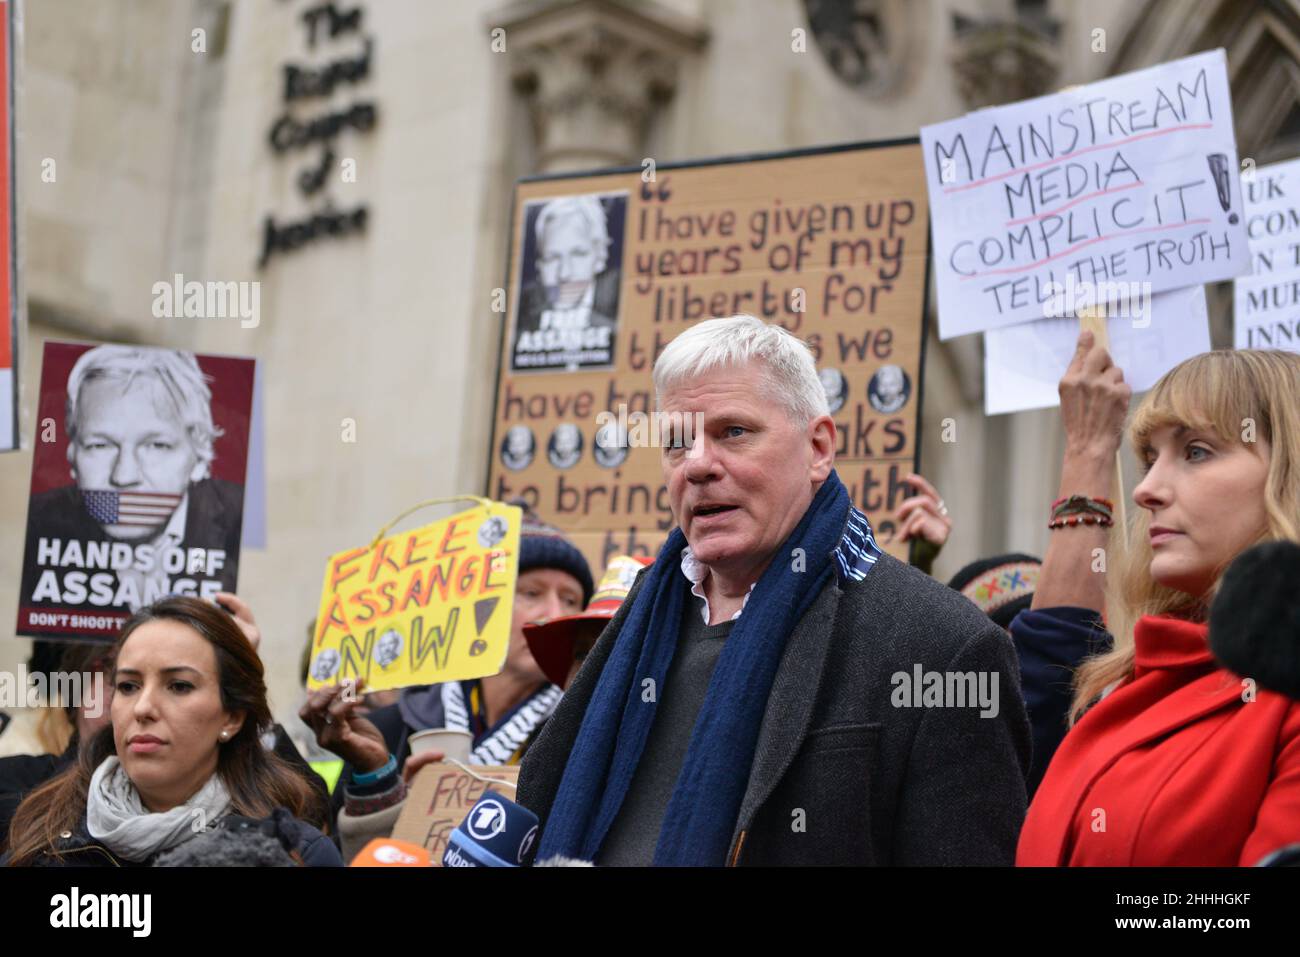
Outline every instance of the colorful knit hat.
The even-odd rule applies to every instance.
[[[1030,607],[1041,569],[1041,559],[1025,554],[1011,553],[970,563],[958,572],[949,583],[949,587],[962,593],[1002,628],[1008,629],[1012,621],[1019,612]]]
[[[559,529],[545,523],[521,500],[516,499],[508,503],[522,508],[524,512],[521,528],[519,574],[538,568],[552,568],[571,574],[582,586],[584,607],[591,599],[593,588],[593,579],[588,562],[579,550]]]

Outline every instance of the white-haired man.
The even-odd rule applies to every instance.
[[[515,370],[572,366],[607,365],[612,361],[621,269],[617,262],[610,262],[611,245],[605,208],[597,195],[554,198],[542,206],[534,222],[535,275],[521,290],[513,353]]]
[[[125,613],[176,590],[177,580],[195,583],[192,591],[210,597],[220,591],[235,592],[242,511],[242,485],[210,477],[215,442],[221,433],[213,421],[210,389],[193,353],[136,346],[102,345],[81,354],[68,376],[65,423],[71,484],[31,497],[22,602],[33,607],[86,608]],[[91,561],[89,543],[129,544],[133,558],[124,566],[115,557],[111,575]],[[68,551],[75,542],[80,564]]]
[[[557,855],[612,865],[837,864],[1011,864],[1025,810],[1030,741],[1013,648],[1002,630],[938,582],[881,552],[833,468],[835,429],[810,351],[786,331],[746,315],[702,322],[672,341],[655,365],[654,382],[661,412],[703,417],[689,448],[673,440],[663,452],[663,471],[677,527],[600,639],[521,769],[518,798],[542,819],[538,861]]]

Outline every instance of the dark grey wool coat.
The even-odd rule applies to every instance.
[[[790,635],[772,688],[727,861],[731,865],[1012,865],[1026,809],[1025,779],[1032,745],[1011,638],[964,597],[885,554],[861,581],[831,580]],[[612,619],[522,763],[517,798],[545,823],[594,687],[646,576],[642,571],[619,613]],[[918,663],[923,672],[983,672],[987,683],[997,674],[997,715],[983,718],[977,703],[961,707],[894,706],[902,698],[900,672],[913,679]]]

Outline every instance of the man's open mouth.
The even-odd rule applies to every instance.
[[[718,514],[728,511],[734,510],[738,507],[731,505],[709,505],[697,507],[693,510],[693,517],[700,517]]]

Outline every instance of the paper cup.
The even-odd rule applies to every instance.
[[[413,734],[408,738],[411,756],[431,751],[443,751],[447,759],[455,759],[467,764],[472,747],[473,737],[469,731],[443,728],[421,730]]]

